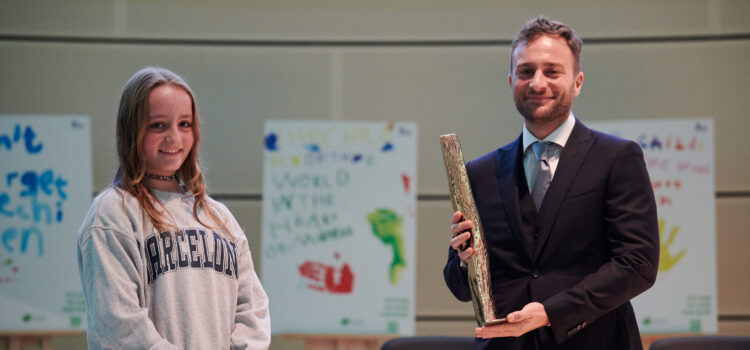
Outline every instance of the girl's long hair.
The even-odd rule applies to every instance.
[[[148,123],[148,98],[152,90],[163,85],[172,85],[180,88],[187,92],[191,100],[193,118],[192,123],[194,142],[187,157],[177,172],[178,177],[194,198],[192,214],[199,223],[210,228],[216,228],[203,222],[198,215],[199,210],[203,211],[230,237],[234,235],[229,231],[225,220],[219,218],[214,208],[205,200],[206,190],[204,179],[199,166],[198,149],[200,138],[199,121],[193,92],[185,81],[175,73],[161,67],[148,67],[139,71],[132,76],[123,89],[117,116],[116,138],[119,167],[113,181],[113,186],[129,193],[137,199],[144,213],[159,232],[164,232],[171,228],[178,228],[169,223],[164,213],[157,209],[157,204],[164,208],[144,182],[146,166],[141,145]]]

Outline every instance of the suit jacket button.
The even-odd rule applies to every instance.
[[[536,278],[540,277],[541,274],[540,271],[535,269],[532,273],[532,277],[536,279]]]

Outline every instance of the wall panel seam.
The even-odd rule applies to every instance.
[[[231,200],[262,201],[263,197],[262,193],[209,193],[210,196],[216,200]],[[716,192],[716,199],[735,198],[750,198],[750,191],[723,191],[721,192]],[[417,200],[421,202],[442,201],[450,201],[451,199],[449,194],[422,194],[417,196]],[[91,198],[95,198],[100,192],[94,192]]]
[[[262,194],[221,193],[210,193],[211,197],[217,200],[239,200],[262,201]],[[442,201],[450,201],[450,195],[446,194],[422,194],[417,196],[417,200],[421,202]],[[750,191],[738,191],[736,192],[716,192],[716,199],[737,198],[750,198]]]
[[[462,40],[277,40],[213,39],[156,38],[89,36],[24,35],[10,34],[0,34],[0,41],[93,44],[123,44],[156,45],[199,46],[212,46],[307,47],[436,47],[459,46],[510,46],[512,40],[474,40],[470,39]],[[599,37],[583,38],[585,45],[608,44],[628,44],[685,42],[728,41],[750,41],[750,33],[736,34],[709,35],[642,37]]]
[[[416,322],[444,322],[467,321],[475,321],[475,317],[471,315],[461,316],[450,315],[442,316],[436,315],[422,316],[416,315]],[[743,322],[750,321],[750,314],[745,315],[718,315],[718,321],[727,322]]]

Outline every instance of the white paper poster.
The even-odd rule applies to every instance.
[[[0,311],[0,330],[9,331],[82,329],[86,326],[85,305],[76,260],[77,233],[92,198],[92,173],[89,117],[80,116],[0,116]]]
[[[661,246],[658,276],[655,285],[633,301],[641,333],[701,332],[708,333],[717,333],[716,231],[715,212],[713,119],[680,119],[676,120],[651,120],[612,122],[592,122],[586,124],[595,129],[635,141],[641,145],[657,203]]]
[[[410,335],[414,333],[415,321],[417,127],[415,123],[392,122],[282,121],[266,121],[264,136],[263,216],[262,225],[262,283],[269,296],[273,333],[357,333]]]

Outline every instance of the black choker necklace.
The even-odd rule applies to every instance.
[[[162,181],[173,181],[177,180],[177,175],[165,176],[152,174],[147,172],[145,174],[146,179],[147,178]]]

